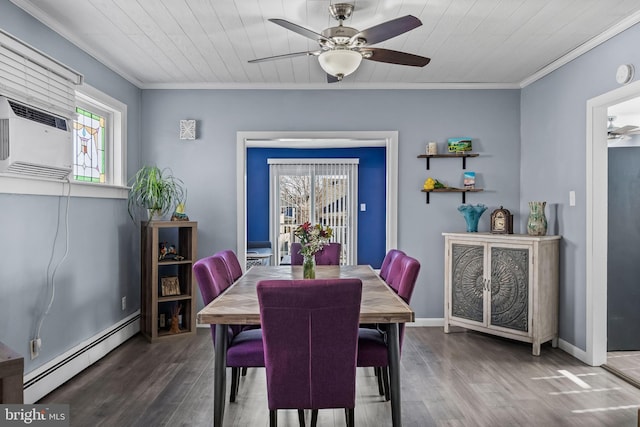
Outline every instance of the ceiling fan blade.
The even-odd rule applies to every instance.
[[[276,18],[273,18],[268,20],[283,27],[287,29],[297,33],[303,36],[316,41],[319,43],[321,40],[327,42],[333,43],[330,39],[320,34],[308,29],[298,25],[285,20]]]
[[[303,52],[298,52],[279,55],[255,59],[247,61],[250,63],[255,63],[274,60],[290,58],[300,56],[318,56],[322,51],[305,51]]]
[[[614,134],[620,135],[624,135],[637,130],[640,129],[636,126],[629,125],[618,128],[609,131],[609,133]]]
[[[377,25],[364,30],[351,37],[350,42],[352,42],[358,39],[365,39],[367,45],[378,43],[389,39],[404,33],[422,25],[422,22],[417,18],[411,15],[407,15]]]
[[[423,67],[430,62],[430,58],[398,51],[380,48],[371,48],[370,47],[358,49],[363,54],[363,58],[373,61],[395,64],[412,66]]]

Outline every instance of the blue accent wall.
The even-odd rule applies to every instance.
[[[247,148],[247,235],[249,241],[269,241],[269,168],[267,162],[267,158],[359,158],[358,188],[358,264],[369,264],[378,269],[385,255],[386,217],[385,213],[386,189],[385,183],[386,171],[386,149],[382,147],[369,147],[365,148],[297,149],[269,148]],[[365,203],[367,208],[364,212],[359,210],[360,203]]]

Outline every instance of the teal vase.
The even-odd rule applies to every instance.
[[[459,212],[464,216],[467,226],[467,232],[478,232],[478,223],[481,216],[486,209],[487,209],[485,205],[479,204],[477,205],[462,205],[458,207]]]
[[[542,236],[546,235],[547,231],[547,220],[545,214],[546,201],[538,202],[534,201],[529,203],[530,212],[528,217],[527,228],[528,235],[535,236]]]

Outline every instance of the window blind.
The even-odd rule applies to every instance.
[[[271,240],[278,242],[275,249],[278,261],[289,254],[288,248],[295,239],[293,233],[294,228],[306,221],[333,228],[332,242],[342,243],[341,259],[343,264],[353,264],[357,261],[356,245],[357,231],[356,218],[358,159],[268,159],[270,171]]]
[[[65,65],[30,46],[0,29],[0,95],[20,101],[66,118],[72,118],[75,113],[75,86],[82,84],[83,76]]]

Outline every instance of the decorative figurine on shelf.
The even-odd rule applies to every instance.
[[[159,255],[158,260],[174,260],[179,261],[185,258],[182,256],[177,254],[176,247],[172,244],[168,244],[168,242],[159,242]]]
[[[478,223],[481,216],[486,209],[486,206],[482,204],[476,205],[462,205],[458,207],[458,209],[464,217],[467,224],[467,232],[478,232]]]
[[[165,259],[165,258],[167,254],[167,248],[166,246],[167,242],[160,242],[159,245],[159,255],[158,259],[161,260]]]
[[[181,305],[177,305],[172,308],[171,313],[171,322],[170,333],[175,334],[180,333],[179,315],[181,311],[182,307]]]
[[[175,211],[172,215],[171,217],[171,221],[187,221],[190,219],[189,218],[185,212],[185,206],[184,202],[180,202],[176,207]]]

